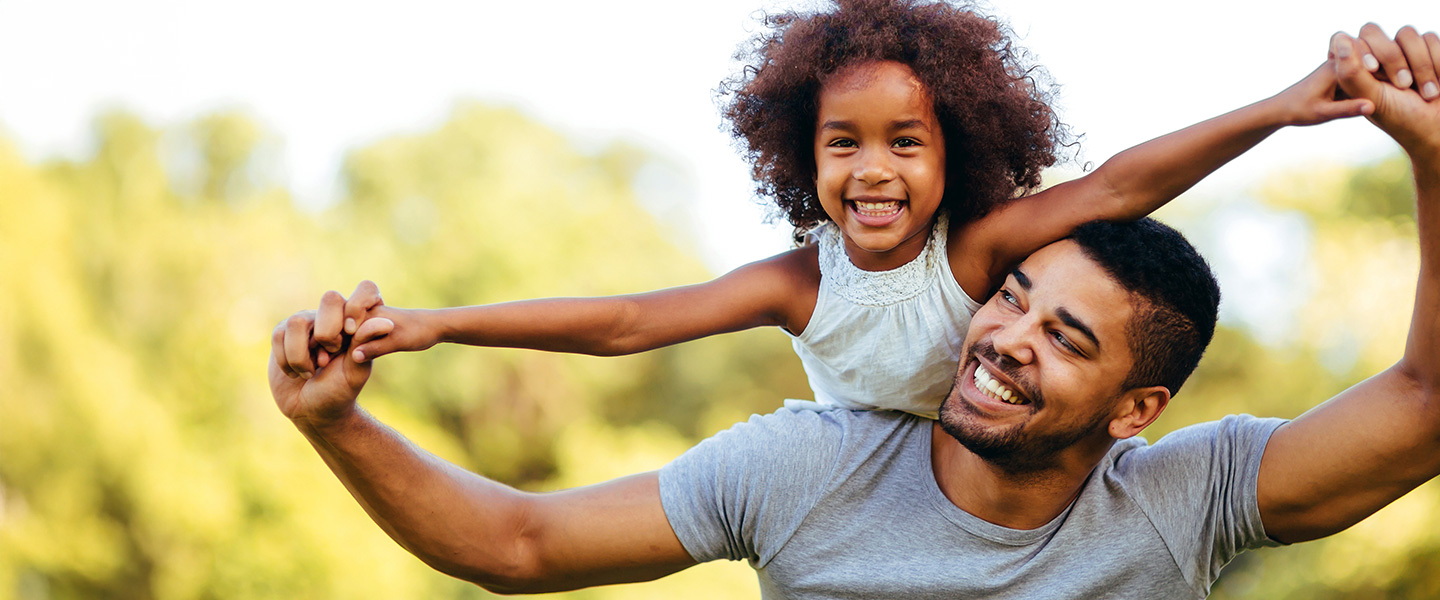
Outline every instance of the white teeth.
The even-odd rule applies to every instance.
[[[999,383],[983,366],[977,365],[974,376],[974,384],[977,389],[991,398],[1013,404],[1023,404],[1022,398],[1018,393]]]
[[[890,212],[898,209],[899,205],[899,201],[872,202],[860,201],[855,201],[856,209],[867,212]]]

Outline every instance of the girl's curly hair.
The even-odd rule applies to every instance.
[[[1029,53],[1013,44],[1007,27],[967,7],[940,0],[836,0],[834,10],[809,14],[791,11],[764,17],[769,30],[756,35],[735,57],[746,66],[723,83],[718,91],[731,132],[752,164],[759,196],[772,198],[781,214],[799,233],[827,219],[815,192],[813,141],[820,89],[826,80],[848,65],[887,59],[908,65],[931,93],[946,145],[946,187],[941,206],[954,222],[968,222],[1012,199],[1032,192],[1040,183],[1040,170],[1056,162],[1055,147],[1068,144],[1069,133],[1050,107],[1051,93],[1040,85],[1049,81],[1043,70],[1029,63]]]

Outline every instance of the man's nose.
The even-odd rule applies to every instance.
[[[1021,317],[999,329],[992,334],[992,343],[996,352],[1003,358],[1008,358],[1021,365],[1031,364],[1035,358],[1034,343],[1034,337],[1036,329],[1034,319],[1027,315]]]

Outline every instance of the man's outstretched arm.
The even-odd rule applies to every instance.
[[[370,373],[370,363],[357,363],[344,351],[311,378],[291,377],[282,372],[273,356],[269,364],[269,382],[278,407],[293,422],[373,520],[400,545],[437,570],[499,593],[543,592],[654,579],[696,564],[676,537],[661,507],[657,473],[644,473],[593,486],[546,494],[529,494],[480,477],[423,451],[361,409],[355,402]],[[314,315],[302,313],[277,326],[273,340],[274,352],[311,352]],[[384,319],[374,319],[365,326],[384,327]]]
[[[1440,59],[1440,39],[1432,33],[1422,37],[1407,27],[1391,42],[1374,25],[1367,25],[1359,40],[1337,33],[1330,47],[1342,88],[1349,96],[1374,100],[1376,108],[1371,120],[1399,143],[1412,162],[1416,184],[1420,255],[1420,273],[1405,354],[1399,362],[1276,430],[1262,458],[1258,487],[1261,516],[1268,536],[1283,542],[1298,542],[1330,535],[1351,526],[1440,473],[1440,101],[1426,102],[1418,92],[1379,81],[1364,68],[1361,58],[1368,52],[1393,56],[1403,52],[1412,70],[1424,69],[1433,74]]]

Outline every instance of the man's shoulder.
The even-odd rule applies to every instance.
[[[1251,447],[1263,445],[1276,428],[1285,423],[1286,419],[1258,417],[1247,414],[1232,414],[1217,420],[1198,423],[1183,427],[1164,435],[1153,445],[1144,437],[1139,436],[1119,441],[1111,448],[1106,461],[1119,464],[1138,459],[1163,462],[1196,457],[1196,451],[1214,450],[1219,446],[1230,446],[1237,443]]]
[[[834,444],[864,443],[865,440],[886,438],[897,429],[921,426],[930,422],[919,417],[898,411],[869,411],[834,408],[817,410],[805,409],[781,408],[769,414],[752,416],[748,419],[716,434],[711,440],[733,443],[746,440],[783,446],[803,446],[823,442]]]

